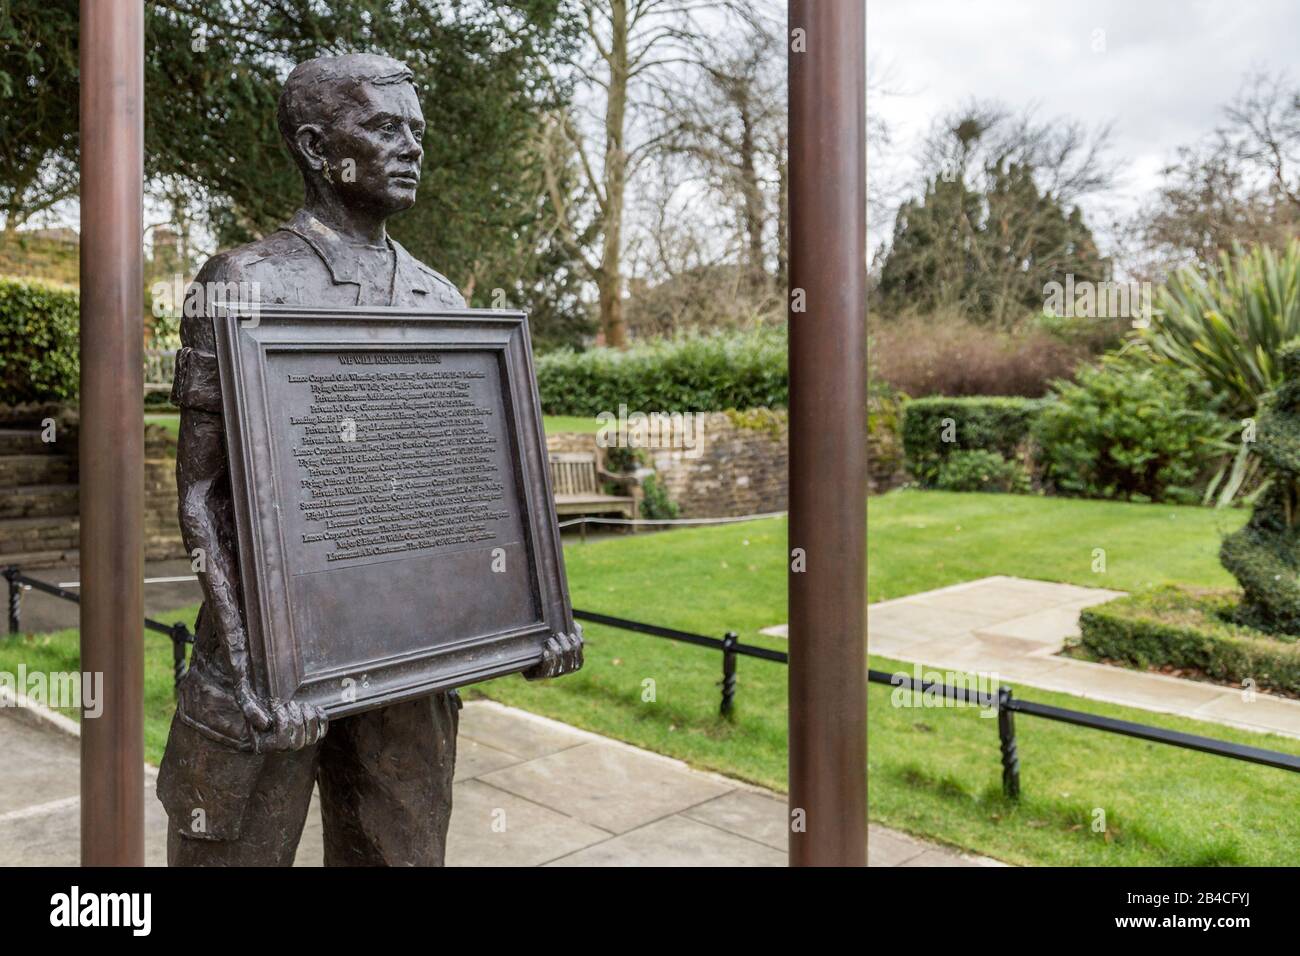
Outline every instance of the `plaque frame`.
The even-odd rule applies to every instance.
[[[213,315],[238,547],[243,609],[255,690],[267,697],[310,702],[337,717],[529,669],[542,661],[545,642],[557,633],[577,634],[569,598],[526,313],[518,311],[471,309],[456,310],[383,307],[306,307],[278,305],[219,309]],[[506,503],[519,511],[536,619],[523,626],[493,628],[411,653],[368,657],[362,652],[320,673],[306,674],[291,596],[289,560],[277,482],[267,379],[268,354],[296,350],[319,352],[396,351],[492,353],[497,359],[508,460],[514,464],[515,501]],[[463,598],[491,605],[494,595],[462,591]]]

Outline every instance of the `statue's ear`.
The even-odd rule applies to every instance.
[[[300,154],[308,167],[319,172],[324,167],[326,160],[324,153],[324,132],[321,126],[313,124],[305,124],[297,128],[295,136],[295,142]]]

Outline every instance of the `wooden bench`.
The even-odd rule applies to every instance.
[[[624,485],[635,480],[630,477],[611,474],[600,468],[595,453],[551,453],[548,457],[557,516],[574,515],[617,514],[630,519],[637,518],[637,499],[634,495],[619,496],[602,493],[602,480]],[[586,522],[580,525],[582,536],[586,538]]]

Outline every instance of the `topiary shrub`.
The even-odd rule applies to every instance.
[[[940,490],[964,492],[985,492],[1024,493],[1030,490],[1030,478],[1024,466],[1017,460],[1004,458],[997,453],[983,450],[957,452],[948,456],[940,463],[933,487]]]
[[[1059,382],[1034,425],[1042,481],[1054,492],[1067,495],[1141,501],[1199,502],[1201,484],[1210,466],[1223,455],[1229,426],[1215,411],[1217,403],[1206,385],[1189,372],[1171,366],[1140,363],[1111,356],[1095,366],[1080,369],[1074,383]]]
[[[1242,622],[1276,634],[1280,639],[1295,641],[1300,634],[1300,449],[1300,341],[1280,349],[1279,360],[1283,384],[1263,402],[1257,422],[1254,450],[1270,483],[1257,500],[1250,520],[1242,529],[1224,538],[1219,557],[1225,568],[1236,577],[1245,594],[1238,615]]]
[[[903,409],[902,438],[908,469],[922,487],[934,487],[942,465],[949,456],[963,452],[978,451],[992,452],[1002,459],[1020,459],[1026,456],[1033,423],[1042,408],[1042,400],[1006,397],[928,397],[908,401]]]
[[[11,405],[38,402],[59,402],[76,398],[79,386],[79,299],[76,290],[28,280],[0,278],[0,404]]]

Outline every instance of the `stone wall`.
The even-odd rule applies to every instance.
[[[669,448],[652,449],[649,453],[658,478],[683,517],[718,517],[784,511],[788,504],[788,424],[785,412],[759,409],[746,412],[707,413],[703,418],[699,444],[695,449]]]
[[[695,429],[661,431],[659,447],[645,449],[647,460],[671,500],[678,506],[680,517],[725,517],[786,510],[788,493],[788,449],[786,412],[761,409],[746,412],[706,413],[699,423],[699,442],[692,448],[683,447],[695,441]],[[597,435],[564,433],[548,436],[549,452],[597,452]]]
[[[176,442],[169,432],[156,425],[148,425],[145,431],[145,487],[144,530],[146,559],[157,560],[187,556],[181,536],[179,525],[176,477]]]
[[[53,406],[0,407],[0,564],[14,563],[28,569],[78,562],[79,534],[79,465],[77,453],[78,420],[74,411]],[[152,424],[145,429],[145,503],[144,530],[146,559],[160,559],[184,556],[185,552],[179,531],[175,479],[175,441],[165,429]],[[43,421],[55,420],[55,441],[43,440]]]

